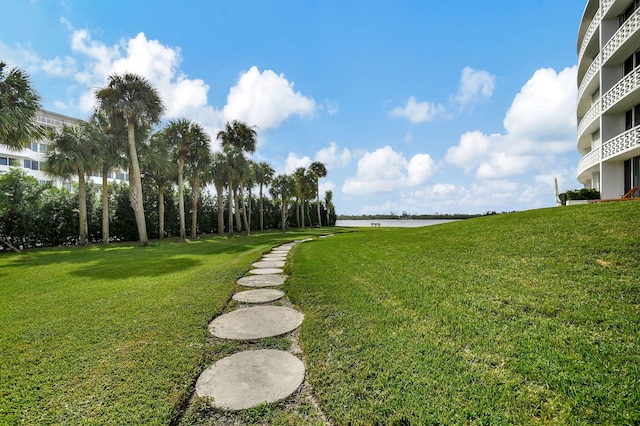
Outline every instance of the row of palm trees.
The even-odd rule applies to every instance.
[[[96,91],[97,107],[89,120],[73,127],[67,126],[49,135],[50,143],[44,170],[47,174],[65,179],[78,178],[79,217],[80,221],[79,242],[85,245],[88,241],[86,198],[86,175],[98,171],[102,176],[102,234],[104,243],[109,241],[108,192],[107,178],[111,170],[129,168],[129,199],[135,215],[140,245],[148,245],[142,193],[142,176],[151,180],[158,189],[160,239],[164,234],[164,191],[177,180],[179,197],[180,238],[186,240],[184,187],[186,179],[191,189],[192,219],[191,237],[196,236],[198,198],[202,188],[213,182],[217,193],[218,211],[224,211],[224,190],[228,192],[228,231],[233,236],[235,223],[236,232],[250,232],[251,205],[245,205],[245,200],[251,201],[251,191],[257,185],[259,189],[260,229],[263,229],[263,190],[267,185],[274,200],[279,200],[284,231],[291,201],[295,199],[297,222],[305,226],[305,210],[310,221],[307,201],[317,196],[319,225],[321,226],[319,180],[328,173],[321,162],[314,162],[308,169],[300,168],[292,175],[274,175],[275,171],[267,162],[255,163],[247,157],[256,151],[256,129],[238,120],[226,123],[224,128],[216,136],[223,150],[212,154],[210,150],[211,139],[202,126],[187,119],[171,120],[161,129],[152,133],[152,128],[160,122],[164,106],[159,94],[149,81],[135,74],[110,75],[107,86]],[[0,141],[13,149],[22,149],[31,139],[43,137],[41,129],[33,125],[33,116],[40,107],[38,94],[29,86],[26,74],[13,70],[5,76],[3,72],[4,63],[0,64]],[[21,84],[13,90],[22,94],[14,97],[23,103],[7,100],[5,88],[11,85],[11,79],[16,72],[22,77]],[[218,214],[218,233],[224,231],[224,216]],[[20,126],[14,124],[21,119],[32,124]],[[331,198],[330,190],[326,195]]]

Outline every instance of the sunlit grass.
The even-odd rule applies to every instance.
[[[418,229],[366,229],[299,246],[290,264],[291,275],[284,287],[292,301],[306,313],[300,339],[307,358],[310,383],[325,412],[338,424],[635,424],[640,421],[640,250],[639,203],[592,205],[550,209],[495,216]]]
[[[165,242],[145,248],[121,244],[83,248],[48,249],[0,255],[0,424],[166,424],[173,421],[186,404],[197,376],[211,357],[207,343],[207,323],[224,308],[236,287],[236,279],[244,274],[256,260],[273,246],[308,234],[265,233],[259,236],[228,238],[210,237],[191,243]]]

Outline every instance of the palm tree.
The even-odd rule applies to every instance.
[[[255,180],[259,187],[259,200],[260,222],[260,231],[264,230],[264,224],[263,201],[263,186],[270,183],[275,173],[275,171],[268,163],[264,162],[260,162],[255,165],[254,170]]]
[[[243,122],[234,119],[232,122],[227,122],[224,129],[218,132],[217,139],[220,140],[223,148],[228,147],[233,148],[242,154],[247,153],[255,153],[257,141],[256,142],[257,133],[254,126],[250,126]],[[229,178],[235,178],[235,185],[230,185],[233,195],[233,202],[236,207],[236,222],[238,226],[239,233],[242,228],[240,220],[240,212],[239,203],[237,197],[237,191],[240,186],[242,177],[241,173],[241,169],[230,170]],[[234,160],[240,161],[239,157]]]
[[[64,125],[61,130],[52,135],[48,148],[44,170],[47,175],[68,180],[74,176],[78,176],[79,227],[79,245],[88,245],[88,228],[86,194],[86,176],[94,166],[95,145],[88,132],[86,122],[76,127]]]
[[[332,201],[332,196],[333,194],[331,190],[327,190],[325,193],[325,199],[324,201],[326,208],[327,225],[331,224],[330,223],[330,219],[331,213],[334,209],[334,207]]]
[[[212,157],[211,167],[213,183],[216,189],[217,195],[216,199],[218,215],[217,218],[217,231],[218,235],[223,235],[224,231],[224,202],[223,193],[225,185],[228,181],[227,174],[227,166],[225,156],[222,152],[215,152]]]
[[[242,205],[243,219],[246,230],[247,236],[250,236],[251,216],[251,205],[252,189],[255,185],[254,168],[255,163],[251,160],[247,160],[245,167],[241,172],[241,180],[239,188],[240,200]],[[244,191],[245,187],[247,190],[247,201],[245,204]]]
[[[312,177],[303,166],[295,170],[293,176],[295,183],[295,190],[298,207],[296,211],[298,221],[298,225],[302,228],[305,228],[305,203],[310,191]]]
[[[239,233],[242,229],[240,219],[239,205],[236,194],[241,182],[243,170],[245,170],[247,166],[247,159],[243,151],[239,148],[228,145],[223,146],[223,150],[226,165],[225,174],[227,178],[227,182],[229,195],[229,210],[228,214],[229,218],[229,228],[230,236],[233,236],[233,226],[234,206],[235,204],[236,226]]]
[[[108,175],[115,169],[125,167],[126,163],[126,135],[118,129],[112,128],[104,112],[96,109],[90,118],[87,127],[89,133],[91,138],[95,144],[95,161],[96,170],[101,171],[102,177],[102,239],[105,244],[109,244],[109,198]]]
[[[128,73],[123,75],[115,74],[109,77],[109,81],[107,87],[98,90],[96,94],[100,107],[116,121],[124,119],[127,125],[130,167],[130,201],[135,215],[141,246],[147,246],[148,242],[144,212],[140,167],[138,159],[135,132],[137,127],[141,125],[158,123],[164,110],[164,105],[157,91],[148,80],[137,75]]]
[[[320,196],[319,185],[319,179],[327,176],[327,170],[324,164],[316,161],[312,163],[309,167],[309,171],[310,171],[314,179],[316,184],[317,204],[318,225],[321,227],[322,226],[321,219]]]
[[[186,232],[184,198],[184,171],[188,156],[193,160],[205,150],[208,156],[210,141],[210,137],[199,124],[194,123],[187,119],[181,119],[169,122],[164,131],[166,138],[170,141],[174,149],[174,154],[178,161],[178,177],[179,199],[180,231],[180,237],[183,242],[186,238]]]
[[[36,90],[32,88],[28,75],[22,70],[15,68],[5,71],[6,64],[0,60],[0,142],[14,150],[21,150],[28,146],[32,140],[42,139],[45,133],[42,127],[34,122],[35,115],[41,108],[40,97]]]
[[[177,175],[177,167],[173,159],[173,147],[170,142],[165,136],[164,132],[160,131],[152,135],[148,142],[141,147],[141,162],[144,170],[145,176],[150,178],[156,186],[158,190],[158,219],[159,223],[158,236],[161,241],[164,238],[165,230],[165,189],[172,186],[176,179]]]
[[[211,154],[209,150],[209,137],[203,130],[203,134],[207,138],[197,137],[192,138],[192,145],[187,156],[185,169],[191,189],[192,209],[191,238],[195,240],[197,233],[197,206],[201,188],[211,182],[212,178],[212,174],[211,170],[212,162]]]
[[[272,179],[270,190],[271,195],[275,199],[279,198],[281,206],[281,228],[282,232],[286,232],[286,225],[288,213],[288,203],[295,190],[295,180],[291,175],[281,174]]]

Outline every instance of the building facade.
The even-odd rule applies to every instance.
[[[578,55],[578,103],[577,107],[578,129],[577,149],[582,157],[578,164],[578,181],[586,187],[600,190],[602,198],[617,198],[634,187],[640,187],[640,0],[589,0],[586,5],[579,28],[577,43]]]
[[[10,150],[7,146],[0,144],[0,174],[7,172],[11,168],[21,168],[29,175],[34,177],[42,184],[49,182],[58,187],[64,186],[70,189],[77,180],[73,181],[63,181],[47,176],[43,171],[43,166],[46,160],[46,155],[48,140],[45,139],[32,142],[29,148],[19,151]],[[38,124],[47,129],[61,129],[63,125],[72,126],[78,124],[80,120],[60,114],[43,110],[37,113],[35,120]],[[110,182],[117,181],[128,181],[128,174],[121,171],[117,171],[108,173],[108,178]],[[94,183],[98,186],[102,184],[101,174],[97,173],[93,173],[89,178]]]

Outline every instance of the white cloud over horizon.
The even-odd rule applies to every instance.
[[[448,105],[424,101],[418,102],[415,96],[410,96],[404,107],[396,107],[389,112],[389,117],[394,117],[407,118],[411,123],[415,124],[430,121],[440,117],[452,118],[463,110],[471,107],[483,99],[491,97],[495,87],[495,77],[486,71],[480,70],[475,70],[470,67],[465,67],[462,72],[457,94],[450,97]]]

